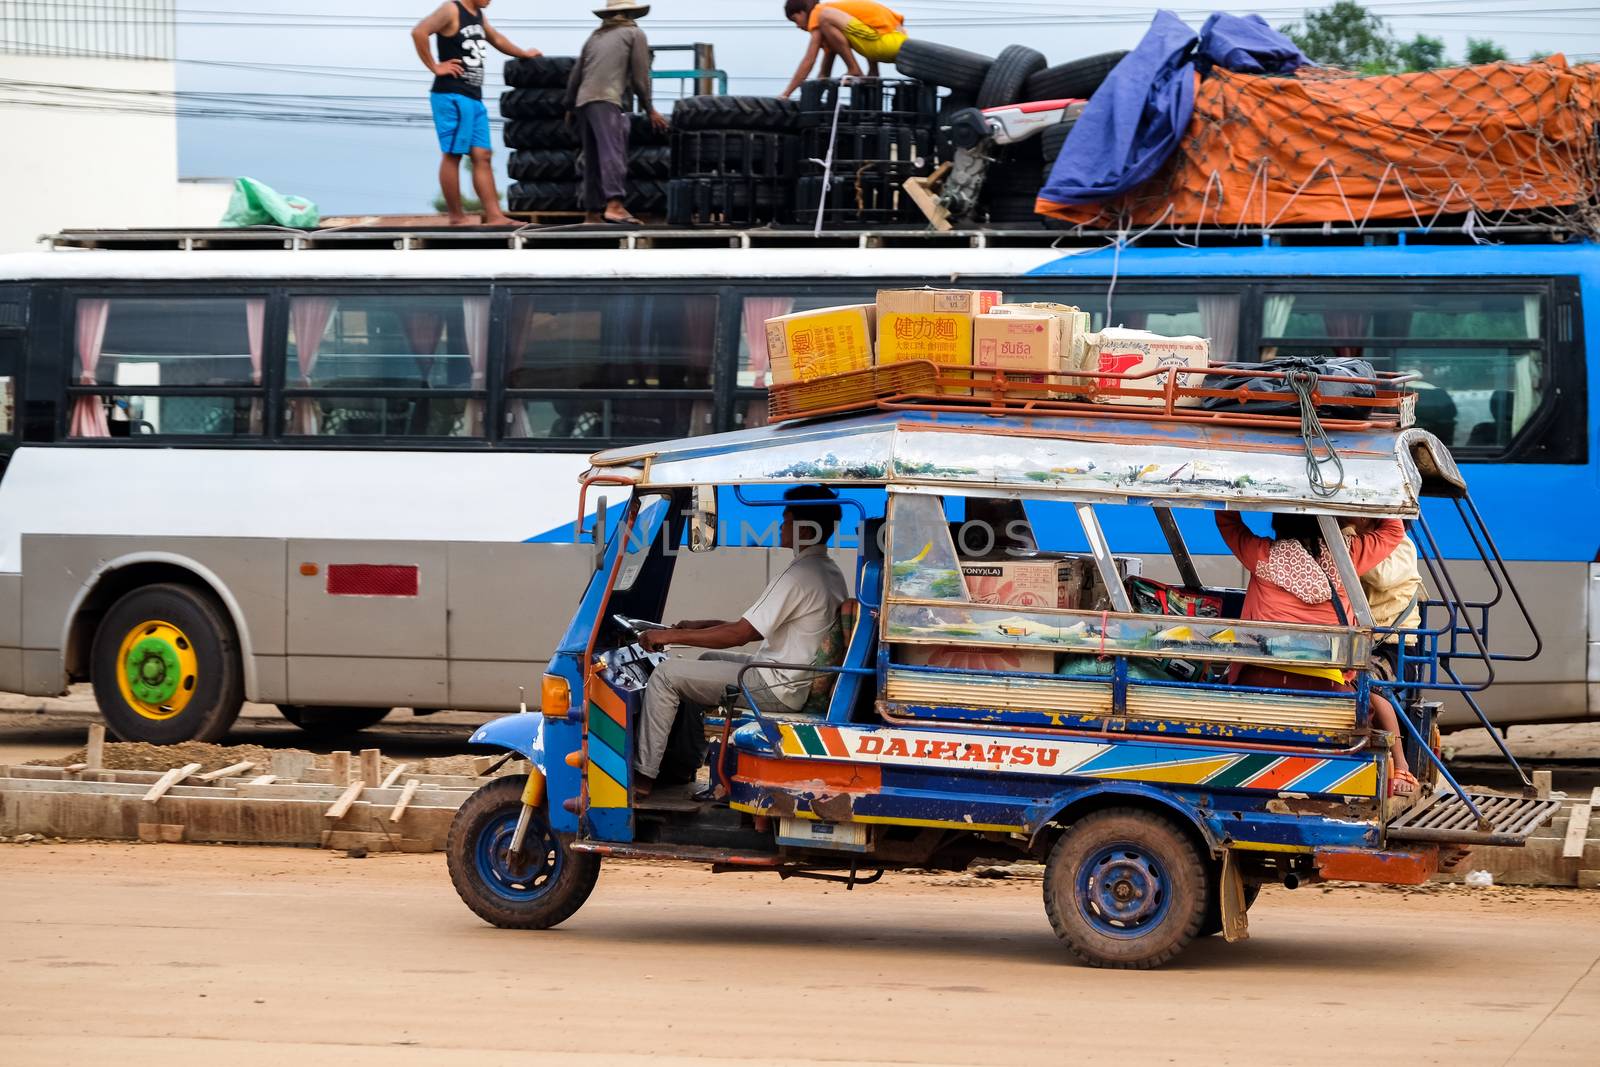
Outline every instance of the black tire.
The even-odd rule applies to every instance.
[[[668,207],[667,182],[653,179],[630,179],[628,179],[625,203],[629,210],[636,215],[645,214],[656,216],[665,215]]]
[[[579,182],[518,182],[509,187],[506,194],[508,210],[530,212],[569,212],[581,210],[581,194]]]
[[[1048,163],[1053,162],[1059,155],[1066,140],[1076,122],[1076,116],[1069,116],[1043,132],[1039,137],[1042,160]]]
[[[504,81],[507,86],[517,88],[565,89],[572,69],[577,61],[574,57],[541,56],[527,59],[515,59],[507,61],[504,68]]]
[[[565,90],[524,88],[507,90],[500,97],[500,113],[504,118],[513,120],[563,118],[565,111]]]
[[[704,177],[711,178],[768,178],[787,177],[791,174],[797,154],[797,138],[791,135],[756,131],[679,131],[674,133],[671,154],[672,178]]]
[[[904,76],[975,95],[980,89],[994,61],[983,55],[917,38],[911,38],[903,43],[894,62],[896,72]]]
[[[631,178],[661,180],[667,180],[671,175],[672,151],[669,146],[651,145],[633,148],[628,155],[628,174]]]
[[[1005,48],[994,61],[977,92],[977,105],[980,109],[1001,106],[1021,102],[1025,99],[1024,86],[1030,76],[1046,67],[1048,61],[1042,53],[1023,45],[1012,45]]]
[[[540,119],[536,120],[514,120],[506,122],[503,131],[503,139],[506,146],[513,149],[538,150],[561,149],[575,149],[579,143],[575,125],[570,126],[561,119]]]
[[[1055,933],[1073,955],[1091,966],[1120,969],[1151,969],[1173,959],[1196,936],[1204,920],[1211,893],[1211,869],[1183,829],[1163,815],[1131,808],[1112,808],[1091,813],[1068,827],[1058,838],[1047,859],[1043,892],[1046,911]],[[1124,904],[1136,910],[1119,917],[1105,902]],[[1091,881],[1090,892],[1080,899],[1079,881]],[[1124,891],[1141,895],[1124,897]]]
[[[796,127],[800,106],[794,101],[776,97],[720,95],[704,95],[683,98],[677,101],[671,114],[672,125],[687,130],[726,129],[786,131]]]
[[[1197,934],[1198,937],[1214,936],[1222,931],[1223,927],[1221,915],[1220,894],[1220,866],[1218,872],[1212,881],[1212,891],[1208,899],[1206,915]],[[1261,885],[1247,883],[1244,887],[1244,900],[1247,914],[1260,894]]]
[[[283,718],[313,737],[322,738],[336,737],[358,732],[375,725],[384,719],[393,709],[320,705],[291,705],[279,704],[278,709]]]
[[[666,146],[670,144],[670,129],[665,131],[659,130],[650,122],[648,114],[637,112],[629,113],[629,145],[633,148],[652,146]]]
[[[509,158],[507,166],[508,176],[515,182],[558,181],[572,181],[578,177],[578,154],[570,150],[550,149],[515,150]]]
[[[1128,53],[1127,49],[1093,55],[1042,69],[1031,75],[1024,86],[1025,100],[1084,99],[1091,97],[1115,67]]]
[[[514,867],[504,858],[521,806],[521,796],[527,776],[502,776],[473,793],[455,814],[448,832],[446,854],[451,880],[459,896],[475,914],[496,927],[519,929],[546,929],[569,919],[589,897],[598,879],[601,858],[593,854],[571,852],[568,841],[550,831],[542,814],[536,814],[526,839],[525,854],[538,857],[537,863]]]
[[[235,629],[221,605],[207,592],[179,583],[160,583],[133,590],[114,602],[97,627],[91,650],[90,674],[96,699],[109,731],[120,741],[172,744],[190,741],[216,742],[224,737],[238,716],[243,700],[242,663]],[[127,686],[137,702],[132,704],[123,692],[122,670],[137,657],[143,679]],[[174,714],[163,710],[180,704],[178,696],[185,692],[189,695]],[[141,685],[149,700],[139,702],[135,684]],[[164,704],[159,697],[169,685],[173,693]],[[192,655],[194,670],[186,670]]]

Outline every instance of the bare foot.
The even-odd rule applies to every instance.
[[[514,220],[499,211],[492,213],[485,213],[482,220],[482,225],[495,226],[507,226],[516,224]]]
[[[471,217],[465,214],[449,214],[447,217],[447,225],[452,226],[462,226],[471,224]]]
[[[597,212],[587,212],[583,221],[587,224],[599,224],[605,221],[601,213]]]

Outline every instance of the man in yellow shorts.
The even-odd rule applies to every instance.
[[[835,57],[842,60],[849,75],[860,77],[863,73],[853,53],[858,53],[868,61],[867,76],[879,76],[879,63],[893,63],[906,39],[903,16],[875,0],[785,0],[785,17],[810,35],[810,44],[793,78],[781,95],[788,98],[809,76],[820,55],[821,63],[816,77],[830,77]]]

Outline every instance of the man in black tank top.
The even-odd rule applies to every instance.
[[[537,49],[521,49],[489,25],[482,12],[492,0],[447,0],[410,31],[419,57],[435,77],[430,96],[435,128],[443,155],[438,177],[451,225],[468,222],[461,205],[459,168],[463,156],[471,154],[474,187],[483,205],[483,223],[490,225],[512,224],[500,209],[492,168],[492,154],[487,111],[481,99],[488,46],[514,58],[530,58],[543,54]],[[429,37],[438,37],[438,58],[434,57]]]

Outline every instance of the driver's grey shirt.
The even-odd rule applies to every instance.
[[[812,664],[849,591],[844,575],[827,553],[826,545],[818,544],[796,550],[794,560],[768,586],[742,617],[762,635],[763,641],[753,658],[787,663]],[[808,672],[758,668],[753,671],[755,685],[764,686],[790,709],[803,707],[814,675]]]

